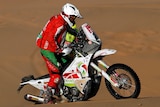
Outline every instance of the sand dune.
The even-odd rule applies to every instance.
[[[103,48],[112,48],[118,50],[117,54],[110,56],[106,57],[105,61],[111,64],[119,62],[127,64],[131,66],[137,73],[141,81],[142,87],[141,93],[138,99],[134,99],[116,100],[111,96],[105,87],[103,80],[101,86],[98,95],[88,101],[83,102],[69,103],[53,105],[45,105],[46,106],[69,106],[71,107],[76,105],[78,107],[84,106],[85,107],[89,105],[95,107],[99,106],[106,107],[112,107],[116,106],[123,107],[153,107],[151,106],[158,107],[160,104],[160,84],[159,86],[160,78],[159,66],[160,62],[160,0],[100,0],[80,0],[82,1],[68,0],[79,8],[84,19],[80,20],[77,20],[77,25],[80,26],[81,24],[86,22],[89,23],[102,40],[103,44]],[[61,9],[62,5],[66,3],[66,0],[53,1],[45,0],[14,0],[14,2],[9,0],[0,0],[0,33],[1,37],[0,42],[0,50],[1,48],[0,57],[0,71],[1,73],[0,78],[1,82],[0,89],[0,106],[5,107],[23,107],[34,106],[43,107],[44,105],[35,105],[32,103],[28,102],[23,99],[23,95],[27,92],[31,92],[36,93],[37,91],[33,88],[28,86],[24,88],[21,93],[17,94],[17,90],[21,77],[32,74],[36,76],[39,76],[47,73],[44,63],[39,53],[38,49],[35,45],[35,40],[37,35],[50,17],[53,15],[58,14]]]

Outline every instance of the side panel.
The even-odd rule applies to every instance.
[[[70,87],[75,87],[77,82],[77,81],[81,81],[83,78],[87,78],[89,77],[88,70],[88,65],[90,61],[90,59],[92,55],[88,55],[85,57],[76,57],[70,65],[64,72],[63,75],[64,81],[64,85]]]

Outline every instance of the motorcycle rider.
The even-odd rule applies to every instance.
[[[82,18],[79,11],[76,6],[72,5],[74,4],[67,3],[62,7],[62,11],[58,15],[52,16],[37,37],[36,44],[40,49],[40,52],[45,62],[49,72],[50,78],[46,90],[46,94],[44,99],[44,103],[48,103],[52,101],[52,96],[55,95],[58,90],[58,84],[60,80],[61,76],[62,72],[61,74],[60,67],[58,61],[59,54],[61,53],[63,49],[62,48],[64,44],[65,38],[66,33],[68,32],[71,34],[76,36],[78,32],[74,29],[72,29],[72,27],[75,23],[76,16],[78,18]],[[63,63],[67,62],[66,61],[63,57],[60,58]]]

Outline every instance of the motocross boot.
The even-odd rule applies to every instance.
[[[48,86],[46,92],[45,93],[44,100],[44,104],[48,104],[48,103],[52,104],[53,102],[53,96],[55,92],[55,88],[54,90],[53,88]]]

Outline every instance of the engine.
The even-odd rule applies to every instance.
[[[64,86],[63,88],[63,92],[64,96],[68,98],[69,102],[75,102],[81,100],[82,100],[83,97],[79,90],[75,87],[68,87]]]

